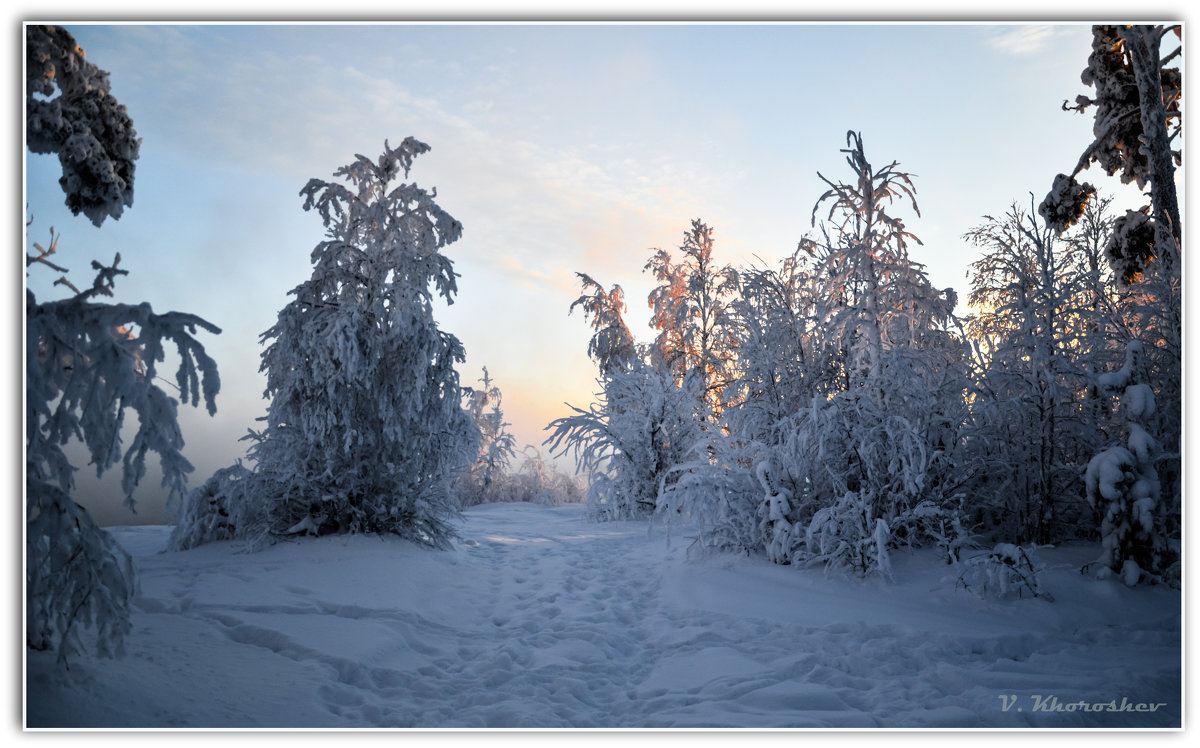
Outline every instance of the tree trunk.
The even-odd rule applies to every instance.
[[[1163,31],[1162,26],[1122,26],[1119,32],[1126,45],[1131,57],[1140,99],[1140,114],[1143,133],[1143,145],[1150,165],[1151,197],[1156,225],[1155,242],[1159,257],[1165,260],[1173,272],[1180,272],[1179,257],[1182,232],[1174,174],[1175,167],[1167,127],[1167,118],[1161,83],[1161,68],[1159,48]]]

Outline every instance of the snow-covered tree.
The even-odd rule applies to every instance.
[[[779,268],[750,268],[728,273],[737,283],[727,303],[737,365],[723,395],[727,403],[716,425],[705,432],[705,439],[694,446],[689,461],[679,467],[680,476],[660,499],[660,509],[675,509],[699,527],[696,548],[751,553],[765,552],[770,561],[788,564],[795,540],[794,524],[812,516],[798,506],[806,478],[782,448],[795,426],[795,417],[832,376],[834,362],[814,323],[815,282],[799,251],[782,262]]]
[[[351,185],[313,179],[303,188],[304,208],[319,211],[328,235],[312,252],[313,276],[290,292],[292,299],[265,333],[261,369],[267,373],[268,412],[264,431],[251,433],[254,471],[232,483],[255,507],[233,509],[238,516],[262,518],[261,523],[236,526],[237,535],[257,541],[299,533],[389,533],[443,548],[453,535],[448,520],[458,511],[451,483],[476,456],[480,435],[462,406],[462,391],[455,365],[465,359],[460,340],[438,328],[432,311],[435,292],[451,303],[457,287],[452,263],[440,250],[460,237],[463,226],[435,203],[435,194],[398,179],[407,177],[414,159],[430,147],[410,137],[394,148],[385,142],[383,154],[375,161],[362,156],[334,173]],[[220,507],[207,496],[198,499]]]
[[[847,492],[872,505],[871,517],[890,523],[925,500],[948,500],[957,480],[950,468],[964,405],[963,349],[953,311],[957,299],[953,289],[933,289],[921,265],[909,257],[909,245],[920,241],[891,210],[896,200],[906,201],[919,216],[911,174],[899,170],[896,162],[875,170],[865,156],[861,136],[852,132],[847,135],[846,161],[854,176],[853,182],[837,182],[818,175],[830,187],[815,204],[812,220],[826,203],[831,228],[813,263],[821,288],[816,313],[821,334],[840,348],[841,383],[832,396],[836,417],[858,448],[841,458],[852,464],[844,491],[820,501],[824,507]]]
[[[597,400],[585,410],[568,404],[574,414],[554,420],[547,428],[552,433],[544,442],[554,452],[574,454],[578,470],[589,478],[589,515],[602,520],[646,517],[654,512],[661,486],[678,478],[670,469],[684,462],[699,433],[699,419],[703,418],[704,389],[698,376],[692,375],[677,383],[673,372],[648,362],[649,355],[635,344],[622,316],[625,310],[622,287],[615,284],[609,292],[587,274],[579,273],[584,292],[569,308],[581,307],[594,332],[587,349],[601,371]]]
[[[903,315],[902,306],[891,307],[883,298],[892,269],[909,263],[907,249],[910,242],[920,243],[919,239],[905,228],[903,220],[889,215],[889,206],[897,200],[907,198],[914,212],[919,215],[911,174],[897,169],[898,163],[894,162],[876,171],[866,159],[860,135],[851,131],[847,135],[846,162],[855,176],[854,183],[834,182],[818,172],[818,176],[829,188],[814,205],[812,221],[815,227],[818,212],[826,201],[830,203],[827,219],[833,224],[834,236],[826,244],[819,269],[826,295],[822,321],[848,354],[845,364],[846,389],[862,386],[865,377],[874,385],[865,391],[866,396],[879,400],[883,395],[881,390],[886,316]]]
[[[699,527],[698,548],[764,554],[775,563],[788,563],[816,509],[810,501],[814,482],[827,473],[814,463],[813,470],[793,448],[804,450],[794,442],[798,427],[815,398],[818,404],[834,392],[840,358],[837,345],[824,336],[815,316],[820,283],[811,266],[813,246],[806,240],[777,268],[746,268],[735,271],[736,287],[728,302],[736,356],[736,376],[725,389],[726,407],[721,413],[717,429],[710,429],[659,505],[677,509]]]
[[[714,243],[712,229],[698,219],[692,221],[691,229],[685,233],[678,262],[667,250],[657,249],[644,267],[659,284],[650,294],[648,300],[652,312],[651,326],[659,332],[651,348],[654,364],[673,372],[677,382],[694,373],[703,381],[703,396],[715,412],[723,406],[722,394],[732,375],[732,332],[728,301],[734,282],[733,274],[729,269],[716,267],[712,255]]]
[[[84,648],[83,630],[93,629],[92,644],[101,656],[119,653],[129,622],[129,604],[138,587],[131,559],[71,496],[75,470],[64,448],[78,439],[99,476],[120,462],[126,507],[135,509],[134,491],[145,475],[147,454],[158,454],[169,505],[183,496],[191,466],[182,453],[183,439],[176,419],[178,403],[155,383],[169,343],[180,359],[174,383],[181,401],[195,405],[202,399],[213,414],[219,383],[216,366],[195,336],[198,330],[216,333],[220,330],[197,316],[176,312],[156,314],[148,304],[100,303],[98,296],[112,296],[121,255],[109,266],[93,260],[96,277],[91,287],[81,291],[66,278],[67,269],[48,259],[57,254],[59,237],[51,231],[50,244],[26,255],[26,268],[38,265],[64,274],[55,284],[72,288],[73,296],[40,302],[30,289],[25,294],[25,343],[26,643],[33,649],[57,651],[60,662]],[[65,169],[62,184],[73,212],[83,212],[98,226],[106,216],[117,217],[132,201],[132,162],[138,150],[130,119],[110,95],[107,74],[89,64],[69,33],[59,28],[32,26],[27,27],[27,128],[29,148],[37,153],[58,153]],[[130,412],[137,418],[128,446],[123,442]]]
[[[630,370],[611,373],[600,380],[602,389],[587,410],[568,405],[574,414],[554,420],[547,428],[552,432],[546,443],[553,452],[573,454],[580,472],[589,476],[588,512],[593,518],[605,520],[649,517],[656,509],[660,492],[679,477],[673,469],[689,460],[691,447],[702,438],[701,424],[707,413],[703,408],[702,386],[698,377],[686,377],[682,387],[677,385],[671,373],[639,361]]]
[[[819,200],[813,216],[830,199],[832,230],[823,226],[824,243],[807,238],[780,271],[738,270],[736,292],[729,303],[738,378],[729,383],[718,429],[709,430],[677,471],[682,475],[660,495],[660,507],[675,507],[700,523],[702,547],[762,553],[777,563],[810,563],[887,575],[889,546],[937,539],[925,529],[944,519],[957,485],[953,467],[965,402],[962,346],[953,315],[954,293],[933,289],[920,266],[908,257],[907,244],[917,240],[890,211],[893,200],[913,197],[912,179],[893,165],[875,171],[864,157],[861,138],[850,132],[846,159],[856,175],[853,185],[822,178],[830,188]]]
[[[1095,112],[1094,140],[1084,151],[1070,177],[1070,181],[1092,163],[1147,192],[1147,204],[1139,210],[1129,210],[1115,221],[1103,251],[1127,302],[1123,316],[1127,329],[1144,342],[1148,381],[1153,382],[1160,400],[1159,418],[1179,422],[1182,324],[1182,222],[1175,182],[1175,170],[1183,161],[1178,141],[1182,132],[1182,75],[1177,63],[1183,48],[1169,43],[1171,35],[1181,37],[1181,26],[1133,25],[1095,25],[1091,52],[1081,80],[1095,89],[1093,96],[1078,95],[1073,110]],[[1055,189],[1047,197],[1040,209],[1048,213],[1061,212],[1062,190]],[[1180,433],[1174,423],[1166,425],[1163,435]]]
[[[820,279],[812,266],[814,248],[811,242],[804,240],[793,254],[782,261],[778,268],[743,268],[736,272],[737,288],[729,303],[735,339],[736,379],[727,390],[727,399],[737,405],[726,412],[730,427],[745,438],[753,438],[769,442],[778,442],[777,426],[806,406],[815,394],[830,395],[836,390],[840,361],[840,347],[826,336],[817,323],[816,312],[821,292]]]
[[[1074,324],[1082,330],[1074,335],[1075,345],[1070,351],[1082,368],[1089,384],[1085,399],[1086,407],[1082,417],[1097,431],[1089,439],[1094,445],[1108,442],[1116,426],[1107,399],[1099,391],[1095,383],[1099,375],[1119,360],[1127,343],[1141,335],[1131,325],[1135,320],[1134,311],[1139,294],[1116,282],[1105,258],[1105,249],[1112,234],[1115,221],[1111,211],[1113,197],[1098,193],[1086,206],[1083,214],[1073,228],[1062,236],[1068,247],[1066,257],[1079,281],[1080,297],[1074,303],[1080,311]]]
[[[981,360],[973,395],[967,472],[972,472],[974,507],[987,515],[989,529],[1004,541],[1048,543],[1061,538],[1068,527],[1080,527],[1084,511],[1078,502],[1080,469],[1095,447],[1097,412],[1089,390],[1088,365],[1097,368],[1096,351],[1084,350],[1090,339],[1099,339],[1100,323],[1085,266],[1072,259],[1072,244],[1059,240],[1054,230],[1014,204],[1003,218],[986,217],[988,222],[969,231],[965,238],[985,253],[971,265],[972,290],[969,298],[974,312],[967,324]],[[1083,360],[1084,353],[1093,353],[1092,361]]]
[[[1122,263],[1143,268],[1156,256],[1175,272],[1179,272],[1182,226],[1174,177],[1176,166],[1182,163],[1181,152],[1171,147],[1182,131],[1182,78],[1180,68],[1168,66],[1182,53],[1182,45],[1164,54],[1164,40],[1171,32],[1181,39],[1181,26],[1123,25],[1094,25],[1092,51],[1081,77],[1083,84],[1096,88],[1093,96],[1077,95],[1075,107],[1063,106],[1080,112],[1095,108],[1094,140],[1084,151],[1071,174],[1059,174],[1054,187],[1041,206],[1043,216],[1062,216],[1068,220],[1050,223],[1060,231],[1074,221],[1069,219],[1082,209],[1065,207],[1068,202],[1078,203],[1074,178],[1092,163],[1098,163],[1109,175],[1118,174],[1124,183],[1136,183],[1140,190],[1149,185],[1150,203],[1146,212],[1153,235],[1147,237],[1153,248],[1141,244],[1120,257]]]
[[[469,389],[464,394],[464,407],[480,434],[479,452],[474,462],[459,476],[455,486],[461,505],[465,507],[498,500],[505,473],[514,456],[515,437],[510,433],[501,408],[502,395],[500,389],[494,385],[485,366],[480,381],[482,387]]]
[[[184,442],[176,420],[178,403],[155,383],[166,343],[172,343],[181,358],[175,381],[181,400],[195,404],[202,398],[212,414],[219,383],[215,365],[195,336],[197,329],[215,333],[220,330],[195,315],[174,312],[156,315],[147,304],[102,304],[93,300],[96,295],[112,295],[113,278],[123,272],[114,266],[100,267],[94,287],[64,300],[38,302],[31,290],[26,292],[26,565],[27,643],[35,649],[55,649],[62,659],[81,649],[80,629],[95,628],[97,652],[107,655],[117,652],[128,624],[128,604],[137,586],[129,558],[91,518],[88,512],[71,499],[75,471],[63,448],[76,439],[82,442],[98,476],[120,462],[127,508],[135,510],[134,491],[145,474],[148,453],[158,454],[169,503],[182,499],[192,467],[182,453]],[[128,412],[135,414],[138,424],[127,447],[121,442]]]
[[[111,93],[109,74],[90,63],[72,35],[60,26],[26,26],[26,144],[33,153],[58,155],[64,173],[59,181],[66,195],[66,204],[75,216],[82,213],[98,227],[106,217],[119,218],[126,207],[132,206],[135,164],[141,144],[126,109]]]
[[[603,376],[614,372],[628,370],[638,358],[635,342],[623,318],[627,308],[622,287],[616,284],[608,291],[587,274],[577,273],[583,287],[583,293],[569,306],[568,315],[579,306],[595,331],[589,342],[588,353],[596,362]]]

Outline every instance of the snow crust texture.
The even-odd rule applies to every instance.
[[[436,552],[396,538],[345,536],[301,539],[247,555],[228,542],[161,555],[169,528],[117,528],[114,534],[135,559],[142,580],[123,659],[74,661],[69,675],[53,668],[53,654],[28,652],[27,692],[28,727],[260,728],[624,728],[1167,727],[1181,724],[1180,593],[1160,587],[1133,588],[1081,578],[1077,567],[1095,548],[1047,550],[1044,583],[1055,589],[1056,604],[1037,599],[986,602],[954,588],[937,554],[895,556],[895,583],[878,588],[732,555],[687,559],[688,537],[645,522],[588,523],[584,508],[489,503],[466,510],[458,544],[451,551]],[[1153,712],[1067,710],[1078,703],[1160,704]]]

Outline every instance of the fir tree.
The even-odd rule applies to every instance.
[[[221,485],[211,486],[194,499],[237,518],[235,534],[257,541],[298,533],[390,533],[439,547],[446,546],[453,533],[448,521],[458,509],[450,485],[475,456],[480,435],[461,405],[462,392],[455,366],[465,358],[459,339],[439,329],[432,313],[435,292],[451,303],[457,287],[451,261],[440,250],[460,237],[462,226],[434,202],[435,193],[396,180],[408,176],[413,160],[430,147],[409,137],[395,150],[387,144],[376,162],[362,156],[334,173],[351,185],[312,179],[301,192],[305,208],[319,211],[328,235],[312,252],[313,276],[290,292],[293,298],[279,314],[277,323],[263,334],[262,370],[267,374],[268,411],[263,432],[251,432],[250,456],[257,463],[250,475],[226,475],[225,484],[240,500],[221,499]],[[208,540],[184,527],[178,530],[176,547]],[[191,513],[193,519],[209,526],[202,508]]]

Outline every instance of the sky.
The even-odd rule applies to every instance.
[[[1062,102],[1088,91],[1078,79],[1090,49],[1089,24],[815,23],[167,24],[66,24],[93,63],[110,72],[114,96],[127,107],[142,142],[132,209],[99,229],[64,208],[57,158],[25,153],[25,202],[32,220],[26,244],[45,241],[52,226],[61,234],[59,257],[77,285],[90,282],[90,260],[123,257],[115,301],[150,302],[155,310],[194,312],[223,330],[200,338],[219,366],[222,385],[214,418],[197,408],[179,410],[195,485],[246,453],[240,438],[265,411],[259,335],[273,324],[291,289],[310,275],[309,252],[324,237],[320,219],[302,209],[300,190],[311,177],[326,179],[360,153],[371,158],[410,135],[432,146],[415,163],[409,180],[437,191],[439,204],[464,225],[463,238],[445,249],[460,276],[456,302],[436,309],[439,325],[466,345],[462,383],[475,384],[485,365],[504,397],[503,410],[519,445],[541,446],[548,422],[594,400],[596,369],[585,353],[591,330],[570,304],[580,294],[577,271],[625,289],[630,327],[641,341],[653,338],[645,299],[652,285],[641,269],[656,247],[675,251],[694,218],[714,227],[718,263],[776,265],[812,227],[811,210],[825,188],[819,177],[850,179],[842,152],[848,130],[861,132],[868,160],[879,167],[894,161],[914,176],[920,215],[898,211],[923,244],[911,250],[937,287],[954,287],[965,300],[967,267],[978,254],[961,237],[989,215],[1042,200],[1056,173],[1070,170],[1091,138],[1092,117],[1061,110]],[[99,484],[81,469],[78,498],[103,524],[162,521],[161,492],[153,475],[142,484],[138,519],[121,509],[116,477]],[[1139,196],[1092,168],[1084,176],[1134,208]],[[57,275],[35,269],[26,282],[40,300],[62,295],[50,286]]]

